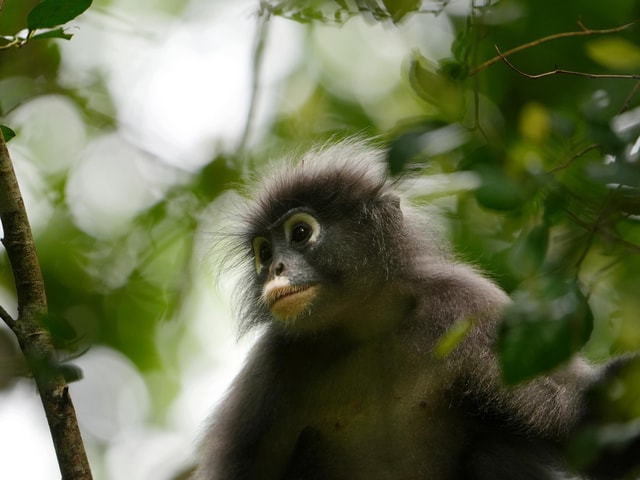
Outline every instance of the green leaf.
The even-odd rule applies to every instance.
[[[389,168],[389,172],[391,176],[396,176],[403,172],[416,156],[423,150],[419,140],[423,132],[410,132],[404,134],[395,140],[391,145],[387,154],[387,164]]]
[[[67,34],[63,28],[57,28],[57,29],[45,31],[36,34],[31,37],[33,39],[59,38],[69,40],[73,37],[73,34]]]
[[[527,192],[522,185],[518,183],[507,175],[502,169],[494,165],[477,165],[476,170],[480,175],[482,179],[482,184],[474,192],[477,200],[479,204],[487,208],[499,211],[507,211],[519,208],[527,201]]]
[[[444,119],[453,122],[460,120],[464,116],[465,110],[465,95],[464,91],[459,84],[453,81],[428,60],[424,57],[418,54],[414,56],[411,63],[409,73],[409,80],[412,88],[419,97],[438,108],[441,114]]]
[[[443,75],[452,80],[457,82],[462,81],[467,78],[468,74],[468,70],[467,66],[457,61],[450,59],[445,59],[439,62],[440,71],[441,71]]]
[[[457,33],[451,48],[454,60],[463,65],[467,64],[467,60],[470,53],[473,35],[469,31],[469,29],[463,29]]]
[[[81,337],[79,333],[71,322],[62,316],[50,312],[41,318],[40,322],[50,333],[55,347],[59,349],[72,351],[76,349],[79,344]]]
[[[59,371],[64,377],[66,383],[71,383],[83,379],[83,373],[82,369],[75,365],[66,363],[59,365]]]
[[[0,131],[6,143],[7,142],[9,141],[16,136],[15,132],[10,128],[4,125],[0,125]]]
[[[503,378],[508,384],[518,383],[550,370],[567,360],[585,344],[591,334],[593,319],[589,305],[575,283],[552,278],[547,278],[525,290],[516,291],[513,296],[515,301],[505,311],[498,339],[498,349],[502,368]]]
[[[569,201],[569,195],[562,185],[556,184],[557,185],[552,185],[546,190],[544,200],[544,207],[543,211],[544,217],[544,222],[548,224],[552,224],[556,222],[560,219],[564,218],[566,208]]]
[[[547,225],[543,224],[535,227],[530,231],[522,235],[514,245],[510,252],[509,259],[512,271],[521,278],[529,277],[537,273],[545,260],[549,239],[549,230]]]
[[[608,474],[614,469],[608,466],[615,466],[615,474],[608,478],[638,478],[633,476],[626,476],[620,473],[625,470],[625,459],[627,464],[631,458],[637,458],[637,446],[640,442],[640,423],[635,419],[631,421],[605,424],[597,424],[591,423],[580,429],[572,438],[567,450],[567,456],[572,465],[581,470],[586,469],[597,462],[602,463],[605,458]],[[626,466],[629,470],[629,465]]]
[[[417,11],[419,9],[421,2],[420,0],[383,0],[382,2],[384,6],[391,16],[394,23],[398,23],[402,21],[409,13]]]
[[[84,12],[91,6],[92,0],[44,0],[33,8],[29,13],[27,19],[28,30],[32,31],[41,28],[52,28],[66,23],[72,20]]]

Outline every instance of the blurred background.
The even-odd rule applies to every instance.
[[[62,356],[84,372],[70,387],[96,480],[173,479],[192,467],[197,444],[208,415],[240,367],[253,335],[237,340],[229,300],[229,275],[220,277],[212,242],[235,195],[227,193],[263,164],[303,145],[356,134],[390,147],[390,171],[418,170],[410,192],[416,201],[439,211],[442,228],[462,257],[481,266],[517,300],[506,320],[500,346],[507,375],[515,381],[560,364],[581,347],[595,362],[640,347],[640,93],[640,26],[550,40],[509,56],[513,69],[495,55],[553,34],[623,27],[640,17],[637,2],[486,0],[320,0],[272,2],[252,0],[94,0],[90,9],[64,27],[72,39],[38,39],[0,51],[0,122],[17,133],[8,144],[29,214],[44,275],[50,310],[46,320]],[[59,473],[41,405],[10,331],[0,326],[0,478],[36,480],[58,478]],[[638,417],[638,381],[626,380],[605,395],[610,422],[628,424]],[[0,31],[5,44],[24,33],[28,13],[39,1],[6,2],[0,13]],[[14,287],[5,252],[0,255],[0,304],[14,315],[16,310]],[[597,75],[556,73],[536,80],[523,75],[550,72],[556,68]]]

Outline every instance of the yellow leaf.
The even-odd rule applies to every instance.
[[[614,38],[603,38],[594,40],[587,43],[586,47],[588,56],[593,60],[601,65],[610,69],[619,70],[626,70],[635,69],[640,67],[640,47],[624,39],[612,37]]]
[[[522,109],[519,116],[519,130],[523,137],[534,143],[540,143],[546,139],[551,129],[551,122],[549,113],[544,105],[534,102],[528,102]]]
[[[473,318],[469,317],[458,320],[448,330],[439,340],[435,347],[434,354],[437,358],[444,358],[450,354],[467,336],[473,325]]]

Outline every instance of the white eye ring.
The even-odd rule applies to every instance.
[[[264,266],[262,262],[269,262],[272,258],[264,258],[263,252],[263,248],[266,244],[270,249],[270,242],[266,238],[262,237],[255,237],[252,242],[252,246],[254,254],[256,273],[260,274]]]
[[[288,243],[291,243],[294,228],[299,224],[306,224],[311,230],[311,234],[306,242],[308,244],[314,244],[318,239],[321,229],[317,220],[309,214],[304,212],[299,212],[294,214],[286,220],[283,226],[286,238]]]

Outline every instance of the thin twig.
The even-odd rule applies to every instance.
[[[640,75],[636,74],[597,74],[560,69],[556,66],[553,70],[537,74],[529,74],[522,71],[515,67],[500,51],[496,45],[495,47],[498,55],[506,64],[510,68],[517,73],[529,79],[537,79],[558,74],[565,74],[593,78],[624,79],[631,79],[640,80]]]
[[[0,45],[0,50],[7,50],[13,48],[19,48],[26,44],[27,40],[16,37],[15,36],[10,42],[3,45]]]
[[[15,327],[15,321],[9,313],[0,305],[0,318],[6,323],[9,328],[13,330]]]
[[[640,245],[628,241],[620,238],[600,226],[599,221],[603,218],[602,211],[594,225],[582,220],[572,212],[568,210],[566,210],[567,215],[578,225],[588,231],[590,235],[598,233],[599,234],[609,241],[620,246],[629,251],[635,254],[640,254]]]
[[[623,113],[629,109],[632,100],[640,88],[640,81],[638,81],[634,86],[631,91],[626,98],[622,106],[618,112],[618,114],[619,114]]]
[[[254,51],[252,67],[252,81],[249,106],[245,127],[238,146],[238,152],[243,151],[247,145],[251,131],[258,101],[259,83],[259,79],[268,29],[267,25],[271,15],[269,9],[269,5],[265,2],[261,2],[261,6],[258,15],[259,18],[255,36]]]
[[[474,68],[469,72],[469,76],[474,75],[480,71],[485,69],[509,56],[519,52],[542,44],[554,40],[564,38],[582,36],[618,33],[632,27],[637,24],[640,20],[637,20],[619,27],[607,29],[590,29],[584,26],[581,20],[578,20],[579,31],[556,33],[527,43],[498,54],[498,55]]]
[[[598,144],[592,144],[582,150],[569,158],[566,162],[551,169],[546,173],[551,174],[564,169],[568,167],[573,161],[589,152],[589,151],[602,147]]]

